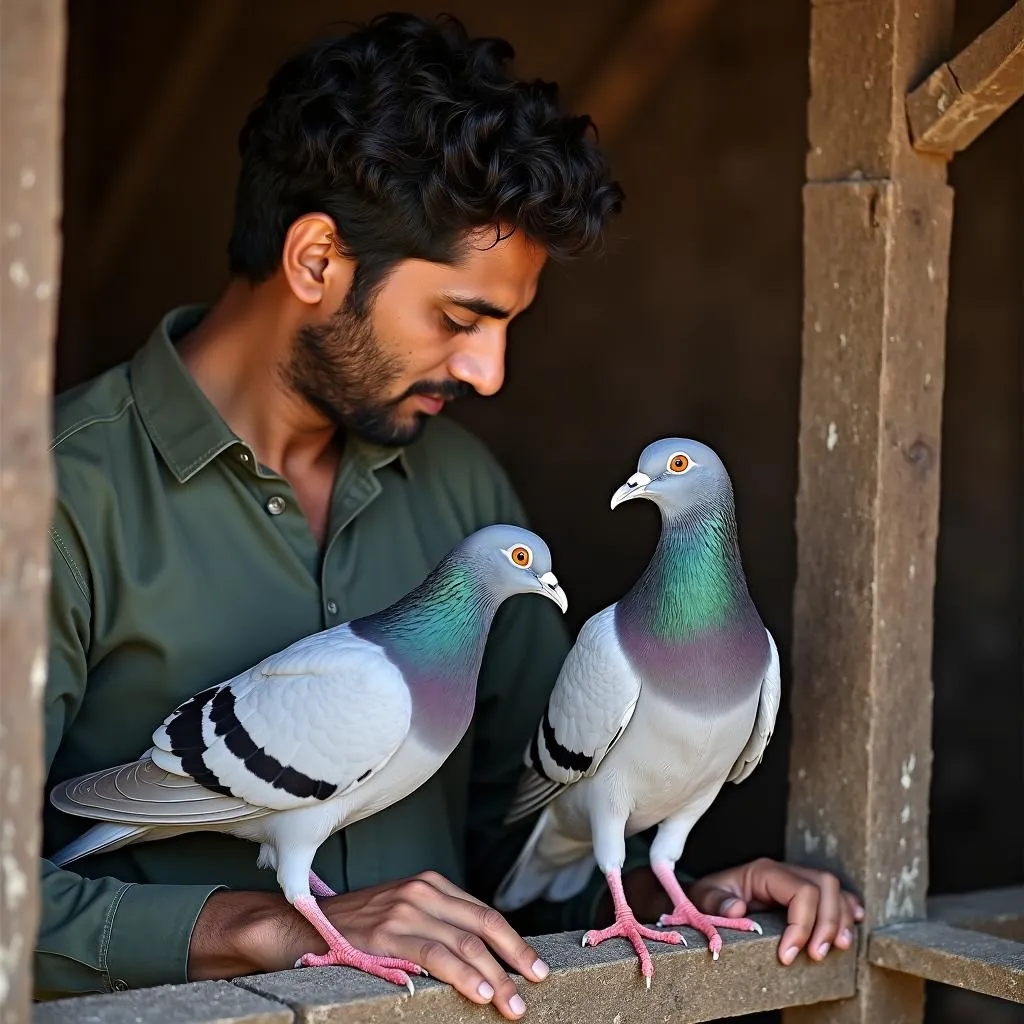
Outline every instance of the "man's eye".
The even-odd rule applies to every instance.
[[[464,334],[473,333],[479,330],[478,323],[466,324],[461,323],[453,319],[446,314],[442,312],[442,321],[446,330],[454,334]]]

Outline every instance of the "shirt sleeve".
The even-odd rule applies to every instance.
[[[125,883],[112,877],[88,878],[41,858],[41,920],[34,955],[34,987],[36,1000],[187,981],[187,961],[192,928],[207,898],[218,886],[168,885]],[[92,618],[90,589],[84,558],[72,548],[71,532],[53,528],[52,573],[50,589],[48,677],[44,701],[46,770],[49,774],[59,748],[84,699],[88,682],[87,656]],[[51,849],[44,834],[44,850]],[[48,779],[47,794],[53,781]]]
[[[480,672],[467,812],[467,878],[471,893],[488,903],[529,836],[537,815],[509,828],[502,822],[515,794],[524,766],[523,757],[572,641],[561,612],[552,602],[529,595],[520,595],[505,602],[494,621]],[[540,934],[594,927],[599,904],[606,891],[605,879],[596,869],[586,887],[573,898],[557,904],[542,898],[507,916],[521,934]],[[492,519],[528,527],[526,513],[503,472],[495,469],[496,508]],[[627,840],[624,873],[648,863],[648,840],[638,835]],[[558,575],[557,552],[554,567]]]

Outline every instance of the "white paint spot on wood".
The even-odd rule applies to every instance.
[[[815,852],[821,844],[821,840],[819,836],[814,835],[809,829],[805,828],[803,832],[804,844],[805,852],[809,854]]]
[[[5,912],[13,914],[28,894],[28,878],[15,857],[6,852],[0,860],[0,867],[2,867],[2,880]]]
[[[908,566],[908,579],[913,581],[916,575],[916,566],[915,561],[911,560]]]
[[[924,383],[925,387],[930,386],[932,380],[932,376],[930,373],[926,373],[924,379]]]
[[[24,263],[20,260],[15,260],[10,264],[8,273],[10,279],[16,287],[23,290],[29,286],[30,282],[30,277],[27,269]]]
[[[29,677],[30,685],[33,695],[37,696],[43,692],[47,677],[47,659],[44,651],[41,647],[35,653],[31,664]]]
[[[847,338],[846,333],[840,332],[838,338],[839,336],[840,347],[845,349],[847,342]]]
[[[903,866],[898,876],[891,877],[890,885],[885,904],[885,914],[886,920],[891,920],[901,917],[910,917],[914,915],[914,888],[920,875],[920,857],[915,857],[910,866]]]
[[[927,275],[930,282],[934,282],[936,275],[934,264],[929,260],[926,266]]]
[[[16,240],[22,235],[22,225],[18,222],[12,221],[6,226],[5,233],[6,237],[11,240]]]
[[[835,422],[830,422],[827,429],[826,442],[827,451],[833,452],[837,444],[839,436],[837,427]]]
[[[42,281],[37,284],[35,290],[35,298],[41,301],[46,301],[52,296],[52,284],[48,281]]]
[[[832,858],[837,854],[838,848],[838,840],[836,836],[830,833],[828,833],[825,838],[825,852],[827,857]]]
[[[912,777],[916,764],[916,757],[914,753],[911,753],[906,761],[901,764],[901,787],[908,791],[913,781]]]
[[[20,184],[22,189],[28,190],[34,187],[37,179],[34,169],[30,167],[23,167],[20,173]]]

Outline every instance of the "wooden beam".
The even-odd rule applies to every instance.
[[[1018,0],[1009,10],[952,60],[942,64],[907,96],[906,109],[915,148],[923,152],[951,154],[963,150],[1024,94],[1024,0]]]
[[[797,557],[790,707],[793,724],[786,856],[840,873],[864,898],[869,928],[924,916],[928,874],[927,826],[931,757],[932,606],[939,499],[939,453],[952,193],[945,181],[946,161],[914,153],[907,131],[903,99],[908,85],[948,47],[953,25],[952,0],[815,0],[811,14],[808,182],[804,189],[804,315],[797,510]],[[786,1024],[917,1024],[923,1017],[923,984],[919,979],[871,968],[861,945],[857,997],[827,1006],[787,1010]]]
[[[596,63],[593,70],[573,92],[571,103],[573,109],[590,115],[597,126],[602,146],[608,146],[621,134],[633,116],[667,75],[684,45],[707,12],[714,6],[714,0],[649,0],[635,12],[625,31],[617,35],[613,48]]]
[[[942,921],[926,921],[891,926],[872,932],[869,943],[869,960],[879,967],[1019,1003],[1024,1003],[1024,943],[953,926]]]
[[[90,249],[90,271],[88,287],[96,289],[110,271],[150,185],[188,116],[242,9],[242,0],[218,0],[198,5],[193,19],[177,52],[172,56],[166,76],[154,101],[144,114],[141,125],[111,181],[97,217],[94,237]]]
[[[60,249],[61,141],[63,118],[65,15],[63,0],[5,0],[0,48],[0,264],[0,507],[0,853],[0,1021],[4,1024],[27,1024],[32,994],[32,959],[38,924],[38,872],[40,807],[43,782],[42,696],[47,674],[46,615],[49,568],[48,528],[54,484],[49,456],[52,364]]]

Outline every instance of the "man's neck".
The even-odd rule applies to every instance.
[[[300,324],[282,314],[282,303],[276,301],[274,281],[256,287],[234,280],[198,325],[176,345],[180,357],[204,394],[235,434],[251,445],[260,463],[290,479],[303,476],[328,462],[337,462],[336,432],[334,426],[287,385],[285,370],[295,332]]]

